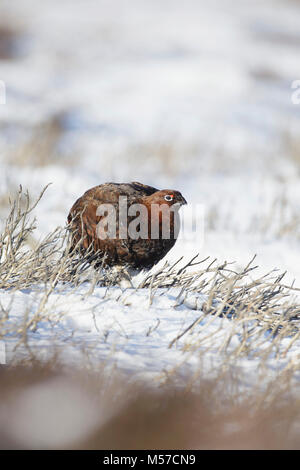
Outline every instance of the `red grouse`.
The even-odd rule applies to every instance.
[[[73,205],[68,216],[68,221],[72,239],[72,251],[76,250],[82,253],[91,253],[98,265],[107,266],[126,266],[137,269],[150,268],[166,255],[176,242],[180,225],[178,209],[187,202],[178,190],[161,190],[136,182],[128,184],[106,183],[92,188],[85,192]]]

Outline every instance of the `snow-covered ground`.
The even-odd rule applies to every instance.
[[[235,261],[238,270],[257,253],[258,274],[272,270],[287,271],[286,280],[300,287],[299,237],[300,163],[300,106],[292,103],[292,81],[299,79],[300,5],[292,1],[255,1],[250,2],[227,0],[218,1],[140,0],[75,0],[8,0],[1,3],[0,17],[19,31],[15,46],[19,52],[14,59],[0,60],[0,79],[6,83],[6,105],[0,105],[0,162],[1,202],[20,184],[36,197],[46,184],[52,183],[37,208],[37,238],[64,224],[71,205],[86,189],[106,181],[139,181],[162,188],[179,189],[191,205],[202,204],[205,210],[204,241],[179,240],[166,258],[174,260],[183,255],[188,258],[199,252],[201,258]],[[127,372],[158,377],[184,365],[189,370],[213,371],[238,347],[240,339],[236,324],[227,319],[203,317],[191,335],[185,336],[170,349],[169,343],[202,313],[185,304],[175,309],[175,294],[161,293],[150,306],[148,289],[120,294],[118,288],[112,289],[109,299],[103,300],[105,288],[99,286],[89,298],[84,295],[85,286],[73,293],[60,285],[50,298],[47,308],[53,315],[53,324],[41,321],[30,337],[30,346],[48,351],[55,343],[73,358],[83,339],[93,350],[96,358]],[[233,366],[244,372],[245,381],[257,381],[259,367],[267,366],[271,377],[290,363],[299,361],[299,343],[295,342],[287,355],[270,351],[267,363],[261,364],[259,357],[241,357]],[[33,314],[42,294],[33,290],[1,293],[1,303],[6,306],[11,300],[12,321],[18,323],[27,308]],[[21,152],[35,128],[52,120],[59,123],[59,133],[54,145],[38,149],[27,146],[23,161]],[[46,163],[40,164],[36,158],[39,151],[46,153]],[[268,337],[259,347],[262,351],[271,345]],[[289,338],[282,340],[282,353],[290,342]],[[225,352],[222,346],[232,334],[232,338]],[[195,346],[185,349],[186,341]],[[37,139],[47,138],[41,131]]]
[[[150,302],[148,289],[128,289],[97,287],[92,295],[87,295],[90,286],[82,286],[74,292],[74,288],[59,286],[52,294],[40,319],[27,334],[27,351],[22,342],[18,351],[20,359],[29,352],[39,358],[56,357],[61,363],[78,367],[89,364],[106,372],[110,370],[117,370],[135,378],[154,380],[157,384],[169,380],[180,383],[180,377],[185,378],[183,383],[197,381],[198,377],[217,378],[222,370],[229,369],[244,391],[253,391],[253,387],[261,387],[278,378],[279,374],[295,368],[294,379],[299,383],[300,377],[296,366],[299,359],[299,351],[300,341],[287,336],[276,342],[270,331],[263,331],[256,320],[241,321],[236,322],[228,318],[206,315],[201,311],[201,307],[206,298],[200,294],[189,294],[182,303],[177,299],[181,289],[158,289]],[[2,307],[10,312],[10,322],[21,331],[24,324],[23,311],[29,311],[28,320],[32,319],[39,308],[44,294],[38,290],[24,289],[12,295],[2,293],[1,300]],[[10,334],[6,341],[6,351],[9,359],[14,357],[13,349],[18,341],[15,334]],[[250,334],[245,348],[244,341],[246,328]]]

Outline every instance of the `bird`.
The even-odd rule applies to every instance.
[[[164,257],[174,245],[178,237],[180,222],[178,211],[187,202],[180,192],[172,189],[161,190],[138,182],[124,183],[117,183],[109,182],[93,187],[85,192],[73,205],[68,214],[68,227],[71,234],[71,252],[90,253],[97,266],[107,267],[124,266],[138,271],[150,269]],[[169,212],[169,218],[163,215]]]

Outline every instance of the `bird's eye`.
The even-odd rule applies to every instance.
[[[165,194],[164,199],[169,202],[172,201],[174,196],[172,195],[166,195]]]

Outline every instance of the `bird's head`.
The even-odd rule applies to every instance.
[[[175,205],[179,208],[183,205],[187,204],[187,202],[180,192],[175,190],[169,189],[171,190],[165,189],[167,190],[161,190],[154,193],[146,198],[147,200],[147,204],[153,204],[162,205],[164,204],[169,206],[175,206]]]

